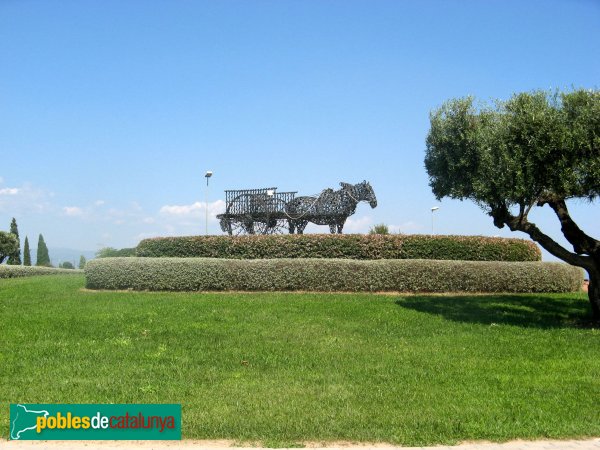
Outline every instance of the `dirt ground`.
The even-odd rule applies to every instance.
[[[225,440],[193,440],[171,441],[7,441],[1,440],[0,449],[13,450],[80,450],[122,450],[126,449],[145,450],[201,449],[212,450],[222,450],[226,448],[234,450],[243,448],[251,450],[259,449],[261,447],[237,447],[235,441]],[[308,442],[304,444],[306,448],[329,450],[339,449],[344,450],[362,450],[371,449],[388,450],[392,449],[413,450],[540,450],[600,450],[600,438],[584,440],[546,441],[513,441],[504,443],[474,442],[465,443],[457,446],[413,447],[399,447],[388,444],[375,443],[329,442]]]

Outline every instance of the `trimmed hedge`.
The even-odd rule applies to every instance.
[[[72,269],[66,269],[37,266],[18,266],[0,265],[0,279],[5,278],[12,278],[45,275],[57,275],[78,274],[82,274],[84,270]]]
[[[375,259],[427,259],[450,260],[491,261],[541,261],[541,252],[533,242],[520,239],[495,238],[479,236],[380,235],[310,235],[263,235],[234,237],[230,236],[200,236],[155,238],[142,240],[137,247],[137,256],[146,257],[196,257],[244,259],[313,258],[336,258],[370,260]]]
[[[243,260],[204,258],[106,258],[89,261],[85,268],[87,287],[93,289],[122,289],[168,291],[204,291],[227,290],[260,291],[381,291],[416,292],[567,292],[580,290],[584,274],[581,269],[561,263],[535,262],[491,262],[420,260],[376,260],[370,261],[331,259],[271,259]]]

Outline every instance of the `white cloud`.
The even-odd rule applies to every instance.
[[[101,206],[105,204],[106,202],[103,200],[96,200],[94,203],[95,206]]]
[[[74,206],[70,207],[63,207],[63,211],[65,215],[73,217],[83,216],[84,212],[81,208]]]
[[[141,220],[143,210],[140,205],[135,202],[131,202],[129,207],[124,209],[114,208],[110,208],[107,213],[102,213],[102,218],[107,216],[112,219],[118,220],[129,221],[137,221]]]
[[[221,232],[216,215],[224,213],[226,204],[223,200],[217,200],[208,204],[208,209],[206,203],[198,201],[188,204],[183,204],[165,205],[160,207],[156,215],[140,218],[140,221],[145,224],[152,225],[155,231],[160,226],[161,232],[154,232],[144,231],[140,236],[179,235],[192,235],[206,232],[205,218],[208,211],[208,220],[209,232],[212,234],[220,234]]]
[[[364,233],[368,232],[373,223],[373,219],[369,216],[363,216],[355,218],[348,218],[345,223],[343,230],[343,233],[347,234],[358,233]],[[330,233],[329,225],[317,225],[309,222],[304,232],[308,234],[309,233],[313,233],[326,234]]]
[[[20,191],[20,189],[18,188],[2,188],[4,189],[0,189],[0,195],[17,195]]]
[[[51,204],[48,202],[49,192],[35,187],[27,183],[17,187],[9,187],[0,189],[0,212],[8,212],[12,214],[24,214],[28,212],[35,212],[37,213],[46,212],[51,209]]]
[[[135,241],[138,242],[144,239],[157,237],[161,235],[161,233],[157,231],[158,232],[144,232],[137,234],[134,238]]]
[[[346,233],[364,233],[368,232],[374,222],[370,216],[361,216],[363,217],[353,218],[351,217],[347,219],[343,231]]]
[[[161,207],[159,212],[164,215],[184,216],[194,214],[204,209],[202,202],[196,202],[190,205],[166,205]]]
[[[164,216],[185,217],[199,217],[206,213],[206,202],[196,202],[188,205],[165,205],[160,208],[159,213]],[[225,202],[222,200],[218,200],[208,204],[208,212],[210,216],[214,216],[225,211]]]
[[[389,225],[388,228],[391,233],[410,233],[418,231],[423,231],[422,225],[413,221],[407,221],[399,225]]]

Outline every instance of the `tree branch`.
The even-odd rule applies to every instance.
[[[527,206],[525,210],[524,217],[527,218],[529,213],[534,205],[537,203],[535,202],[537,201],[533,200]]]
[[[557,216],[561,224],[561,229],[565,237],[573,247],[574,251],[578,254],[585,254],[593,256],[600,254],[600,242],[583,232],[572,219],[569,213],[566,203],[563,199],[555,199],[547,201],[547,202]]]
[[[525,219],[511,215],[506,205],[502,207],[493,209],[491,214],[494,219],[494,224],[500,228],[505,225],[512,231],[520,231],[527,234],[536,242],[553,255],[566,262],[573,265],[586,268],[593,266],[593,261],[591,257],[578,255],[567,250],[543,232],[534,224]]]

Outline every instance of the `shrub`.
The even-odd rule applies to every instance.
[[[327,235],[263,235],[234,237],[228,236],[199,236],[154,238],[141,241],[137,248],[137,256],[152,257],[200,257],[237,259],[310,258],[381,259],[424,259],[490,261],[541,261],[541,252],[533,242],[519,239],[511,239],[476,236],[385,235]]]
[[[88,289],[123,289],[169,291],[237,290],[252,291],[379,291],[424,292],[560,292],[576,291],[582,287],[583,272],[578,268],[561,263],[535,262],[489,262],[422,260],[382,260],[368,261],[333,259],[267,259],[245,260],[206,258],[107,258],[93,260],[87,263],[85,270]]]
[[[96,252],[96,258],[117,257],[125,257],[136,256],[136,248],[127,248],[117,249],[110,247],[104,247]]]
[[[0,265],[0,279],[5,278],[12,278],[45,275],[53,275],[76,274],[82,274],[83,270],[64,269],[40,266],[16,266]]]
[[[375,234],[384,235],[390,235],[389,228],[386,224],[382,223],[381,224],[377,224],[372,227],[369,231],[370,236],[371,235]]]
[[[59,268],[66,269],[75,269],[74,265],[70,262],[67,261],[60,264],[59,263]]]

